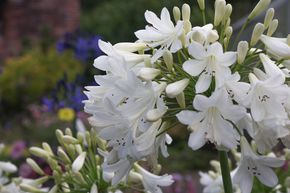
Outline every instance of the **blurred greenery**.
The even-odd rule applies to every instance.
[[[152,11],[159,15],[163,7],[167,7],[171,11],[174,6],[181,7],[183,3],[189,3],[192,7],[192,25],[201,25],[202,18],[196,2],[192,3],[192,1],[188,0],[164,0],[160,1],[152,0],[127,0],[125,4],[124,1],[114,0],[108,0],[106,1],[102,1],[98,3],[89,2],[84,4],[84,8],[81,15],[81,29],[93,33],[98,34],[104,37],[105,40],[110,42],[115,43],[123,41],[136,41],[136,36],[135,38],[134,32],[140,29],[144,29],[146,22],[144,16],[144,12],[148,10]],[[209,17],[212,17],[213,13],[211,10],[208,10]],[[88,10],[89,5],[92,5]]]
[[[23,104],[27,104],[36,102],[40,100],[42,96],[50,92],[50,91],[62,77],[66,74],[69,80],[74,80],[77,74],[82,73],[82,64],[74,58],[73,53],[69,52],[66,52],[62,54],[57,53],[55,49],[53,47],[45,52],[38,49],[34,49],[29,51],[23,55],[19,57],[9,59],[5,62],[3,71],[0,77],[0,98],[2,103],[9,107],[13,107],[19,109]]]

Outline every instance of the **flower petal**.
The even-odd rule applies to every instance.
[[[198,75],[205,69],[206,65],[205,61],[204,60],[200,60],[190,59],[192,60],[187,60],[183,65],[184,72],[185,71],[189,74],[193,76],[197,76]]]
[[[206,89],[207,91],[211,83],[212,79],[212,75],[207,74],[203,73],[202,73],[199,78],[195,86],[196,93],[202,93],[206,91]]]

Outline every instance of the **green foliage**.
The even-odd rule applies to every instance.
[[[58,54],[54,49],[50,49],[45,52],[40,51],[35,49],[28,52],[22,56],[15,58],[8,59],[5,63],[3,71],[0,77],[0,99],[2,103],[7,105],[7,103],[9,107],[18,107],[17,109],[25,104],[39,100],[43,95],[49,92],[53,88],[54,88],[58,80],[62,78],[66,74],[69,80],[73,80],[77,74],[82,73],[82,64],[76,60],[74,58],[73,54],[69,52],[62,54]]]
[[[140,29],[144,29],[144,26],[148,24],[145,22],[144,14],[145,10],[149,10],[154,12],[160,16],[161,8],[166,7],[171,11],[174,6],[181,7],[183,3],[187,3],[192,6],[192,19],[191,21],[193,25],[202,25],[202,17],[199,9],[196,2],[192,3],[192,1],[186,0],[165,0],[161,1],[151,0],[129,0],[125,1],[115,0],[109,0],[98,4],[99,5],[95,5],[94,9],[83,9],[81,17],[81,28],[82,30],[101,35],[108,41],[115,43],[122,41],[135,41],[136,39],[134,32]],[[209,15],[212,15],[212,11],[208,9]]]

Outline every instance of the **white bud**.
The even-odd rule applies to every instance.
[[[168,70],[171,71],[172,71],[173,65],[173,56],[171,52],[167,50],[163,53],[163,58]]]
[[[205,0],[197,0],[199,7],[201,10],[205,10]]]
[[[184,92],[182,92],[176,96],[176,99],[178,103],[181,108],[185,108],[186,107],[185,100]]]
[[[231,4],[227,4],[225,8],[225,13],[223,19],[225,21],[227,21],[230,17],[232,13],[232,5]]]
[[[50,155],[47,151],[46,151],[40,148],[36,147],[31,147],[29,150],[31,154],[32,154],[39,157],[46,159],[51,156]]]
[[[166,87],[166,93],[169,98],[174,98],[182,92],[186,88],[189,83],[189,79],[185,78],[185,79],[180,80],[170,84]]]
[[[286,40],[288,45],[290,46],[290,34],[288,34],[287,39],[288,40]]]
[[[159,69],[144,67],[145,68],[141,68],[138,73],[137,76],[141,79],[145,81],[149,81],[154,79],[155,78],[160,74],[160,70]]]
[[[254,84],[259,81],[257,77],[252,73],[249,73],[249,80],[251,84]]]
[[[200,32],[198,31],[194,31],[191,36],[192,40],[193,40],[202,44],[203,44],[205,40],[205,36]]]
[[[65,152],[61,147],[59,147],[57,153],[59,157],[64,163],[69,164],[71,163],[71,161],[67,154]]]
[[[257,23],[254,28],[251,39],[250,43],[251,47],[255,45],[257,43],[264,31],[264,25],[261,23]]]
[[[147,47],[145,43],[138,43],[124,42],[120,42],[122,43],[118,43],[113,46],[114,48],[118,50],[131,52],[135,52],[146,49]]]
[[[130,182],[137,183],[143,182],[142,181],[142,175],[138,173],[131,170],[129,173],[129,178]]]
[[[183,3],[182,10],[182,17],[183,21],[189,21],[190,19],[191,9],[189,5],[185,3],[184,5]]]
[[[271,21],[269,25],[268,31],[267,32],[267,36],[272,36],[275,32],[277,30],[278,24],[278,22],[279,24],[278,19],[275,19]]]
[[[162,117],[166,112],[166,111],[158,109],[152,109],[148,111],[146,115],[146,119],[151,122],[154,122],[161,118],[162,118]]]
[[[20,183],[20,189],[25,192],[36,193],[44,193],[44,191],[40,190],[40,189],[35,187],[31,185],[22,183],[21,185]]]
[[[61,130],[57,129],[55,133],[58,141],[60,144],[63,144],[63,132]]]
[[[66,128],[65,130],[65,134],[71,136],[73,136],[72,131],[70,128]]]
[[[179,21],[181,17],[181,13],[179,8],[175,6],[173,9],[173,14],[175,22]]]
[[[9,173],[13,173],[17,171],[17,167],[13,164],[9,162],[6,162],[0,161],[0,168],[1,170]]]
[[[266,9],[267,9],[267,8],[271,2],[271,0],[260,0],[253,10],[252,11],[248,17],[249,20],[253,19],[255,17],[260,14]]]
[[[186,34],[191,31],[192,25],[190,21],[189,20],[185,20],[184,23],[184,30]]]
[[[57,185],[54,185],[50,190],[48,193],[57,193],[58,187]]]
[[[268,9],[268,10],[265,16],[264,20],[264,24],[265,28],[268,28],[270,23],[273,19],[275,11],[273,8],[272,8]]]
[[[86,152],[84,152],[80,154],[73,163],[72,166],[72,170],[73,172],[77,172],[83,167],[85,160],[86,156]]]
[[[49,144],[45,142],[41,144],[43,145],[42,146],[44,150],[48,152],[52,157],[54,154]]]
[[[93,184],[91,188],[90,193],[98,193],[98,189],[96,184]]]
[[[247,41],[240,41],[237,48],[237,56],[238,54],[237,58],[238,58],[237,60],[238,64],[242,64],[244,61],[246,57],[247,53],[249,49],[249,46]]]
[[[216,30],[211,30],[208,35],[207,37],[207,41],[211,43],[212,43],[218,40],[219,38],[219,36]]]
[[[215,26],[218,26],[222,20],[225,14],[226,4],[225,0],[216,0],[215,3],[215,8],[214,23]]]
[[[233,28],[230,26],[228,26],[225,31],[226,37],[230,38],[233,32]]]
[[[67,144],[78,144],[79,142],[80,141],[75,138],[69,135],[65,135],[64,137],[63,135],[63,141]]]
[[[44,172],[34,160],[30,158],[27,158],[26,161],[27,163],[33,170],[34,171],[38,174],[41,175],[45,175],[45,173]]]

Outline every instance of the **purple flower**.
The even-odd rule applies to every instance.
[[[24,141],[16,141],[12,146],[11,153],[10,153],[12,158],[14,159],[18,159],[23,156],[24,153],[26,148],[26,145]]]

